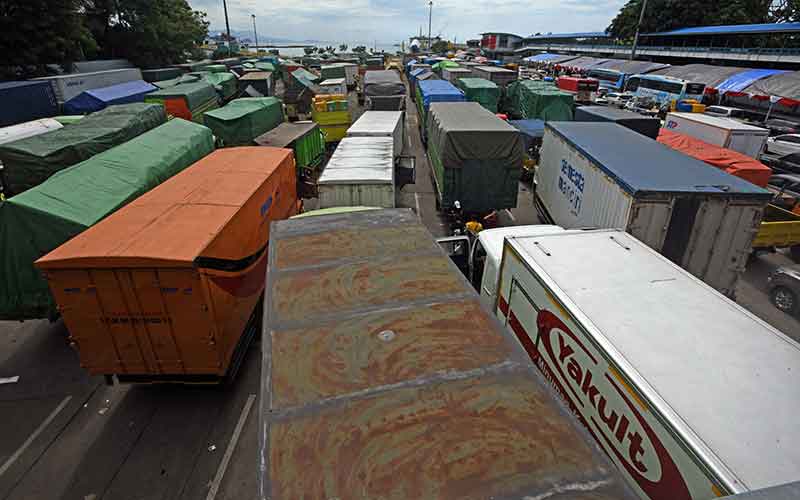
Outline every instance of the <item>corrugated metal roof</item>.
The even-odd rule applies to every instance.
[[[562,39],[585,38],[608,38],[611,36],[607,33],[602,31],[596,32],[587,32],[565,33],[558,33],[556,34],[552,33],[533,35],[526,38],[526,40],[530,39],[534,40],[551,39]]]
[[[742,34],[786,33],[800,32],[800,23],[776,23],[754,24],[732,25],[706,26],[685,28],[663,32],[641,34],[641,36],[688,36],[711,35]]]

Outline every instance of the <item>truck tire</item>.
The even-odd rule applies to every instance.
[[[790,247],[790,252],[789,252],[791,257],[795,262],[800,263],[800,245],[797,245]]]
[[[796,293],[787,287],[781,286],[775,286],[770,292],[770,299],[773,304],[777,308],[783,312],[792,315],[796,314],[798,310],[798,297]]]

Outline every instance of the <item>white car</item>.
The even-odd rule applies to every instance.
[[[785,134],[767,138],[766,152],[780,156],[785,156],[794,153],[800,152],[800,134]]]
[[[634,95],[625,93],[608,92],[605,97],[609,105],[620,107],[624,107],[626,103],[630,101]]]

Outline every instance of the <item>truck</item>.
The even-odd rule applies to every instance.
[[[654,140],[658,138],[661,127],[661,123],[659,119],[624,110],[606,106],[580,106],[575,109],[574,120],[578,122],[607,122],[616,123],[639,133]]]
[[[714,145],[740,152],[752,158],[758,159],[764,149],[769,133],[767,129],[746,124],[733,119],[714,116],[698,113],[668,113],[664,123],[664,128],[670,131],[688,135]]]
[[[396,111],[404,109],[406,89],[400,78],[399,72],[393,70],[370,70],[365,73],[363,80],[363,94],[365,101],[366,109],[378,111]]]
[[[786,376],[800,369],[800,345],[705,284],[629,234],[619,230],[567,230],[552,226],[525,226],[480,231],[469,252],[472,282],[479,288],[481,300],[518,341],[541,374],[550,383],[642,499],[705,500],[779,485],[796,480],[800,460],[800,432],[795,417],[800,407],[800,399],[787,395]]]
[[[556,81],[556,86],[561,90],[569,93],[575,96],[575,102],[584,103],[592,103],[599,89],[599,83],[597,79],[591,78],[586,78],[567,76],[559,76]]]
[[[258,499],[280,498],[351,499],[427,498],[443,500],[470,498],[600,498],[627,500],[635,498],[629,486],[528,359],[516,341],[480,302],[478,296],[440,248],[416,215],[406,209],[354,211],[279,221],[271,226],[262,336],[262,358],[258,432]]]
[[[738,279],[746,264],[765,208],[772,197],[769,191],[674,150],[627,128],[611,123],[548,122],[545,127],[540,163],[536,170],[534,203],[543,220],[567,228],[617,228],[625,230],[727,296],[733,297]]]
[[[52,87],[58,104],[61,105],[85,91],[133,81],[142,80],[142,72],[137,68],[123,68],[116,69],[83,73],[74,73],[36,78],[32,80],[39,81],[49,81]]]
[[[317,188],[320,208],[355,206],[371,206],[387,208],[394,208],[396,204],[394,146],[393,137],[345,137],[339,144],[317,180]]]

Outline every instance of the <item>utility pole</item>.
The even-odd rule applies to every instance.
[[[636,30],[635,35],[633,46],[631,52],[630,60],[634,60],[635,58],[637,48],[641,25],[644,17],[647,4],[647,0],[643,0],[643,2]]]
[[[258,54],[258,41],[256,25],[256,18],[255,14],[251,14],[253,25],[254,34],[255,42],[256,54]]]
[[[429,0],[429,21],[428,42],[428,50],[431,51],[432,49],[432,40],[431,36],[432,26],[432,9],[433,1]]]
[[[232,53],[232,43],[230,29],[226,0],[223,0],[224,13],[225,17],[227,37],[228,56],[231,57]]]

